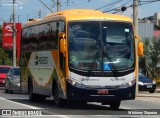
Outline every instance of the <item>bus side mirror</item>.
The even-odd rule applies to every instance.
[[[63,53],[64,57],[66,56],[66,34],[64,32],[60,32],[59,34],[60,44],[60,52]]]
[[[139,36],[135,36],[136,39],[138,39],[138,56],[143,56],[144,48],[143,49],[144,45],[143,47],[143,42],[140,41],[140,37]]]

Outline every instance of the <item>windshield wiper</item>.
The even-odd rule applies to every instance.
[[[89,74],[90,75],[93,69],[94,67],[95,69],[94,64],[95,63],[97,63],[96,58],[97,60],[97,54],[90,64],[88,72]]]
[[[113,70],[111,68],[111,72],[112,71],[117,71],[117,68],[110,57],[109,54],[103,51],[103,55],[105,55],[109,61],[113,68]]]
[[[96,45],[97,45],[97,52],[94,57],[92,61],[90,67],[89,65],[89,70],[88,71],[89,75],[90,75],[93,69],[94,67],[95,69],[94,64],[95,63],[97,63],[96,59],[97,60],[98,59],[98,55],[97,55],[99,51],[100,45],[99,43],[98,45],[98,41]],[[98,67],[98,66],[97,65],[97,67]]]

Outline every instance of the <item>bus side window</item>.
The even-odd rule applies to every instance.
[[[65,32],[65,22],[63,21],[59,21],[59,32]]]

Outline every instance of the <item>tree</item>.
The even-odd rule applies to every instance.
[[[155,31],[156,30],[160,30],[160,25],[155,25],[154,26]],[[159,23],[160,24],[160,20]]]
[[[0,59],[0,65],[11,65],[11,60],[9,59],[9,55],[5,52],[3,48],[0,48],[0,56],[1,54]]]
[[[9,59],[10,55],[9,54],[10,50],[6,49],[3,49],[2,46],[2,28],[0,25],[0,65],[11,65],[12,63],[10,57]]]
[[[0,26],[0,47],[2,44],[2,26]]]
[[[150,43],[149,40],[150,39],[145,39],[144,46],[144,55],[140,60],[140,65],[139,63],[140,68],[145,69],[147,74],[150,78],[156,78],[156,76],[154,70],[157,64],[158,60],[158,58],[157,58],[160,54],[160,47],[159,49],[160,43],[160,37],[158,38],[152,38]]]

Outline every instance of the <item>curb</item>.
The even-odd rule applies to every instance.
[[[160,96],[147,96],[143,95],[139,95],[135,97],[147,97],[156,98],[160,98]]]
[[[156,91],[154,92],[160,93],[160,89],[156,89]]]
[[[155,93],[156,93],[156,96],[154,93],[142,94],[144,93],[137,94],[139,95],[135,97],[149,97],[156,98],[160,98],[160,94],[160,89],[156,89]],[[157,95],[158,92],[159,94],[159,95]]]

